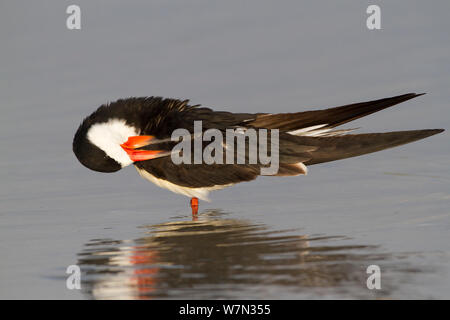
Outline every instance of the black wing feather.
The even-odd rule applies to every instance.
[[[202,121],[203,130],[214,128],[224,131],[228,128],[245,127],[276,129],[280,130],[279,150],[280,154],[280,167],[278,176],[305,174],[305,167],[297,164],[301,162],[310,165],[357,156],[397,146],[428,137],[443,131],[442,129],[418,130],[410,131],[319,137],[297,136],[286,133],[294,130],[323,124],[327,124],[324,128],[332,128],[373,113],[421,95],[423,94],[408,93],[394,97],[359,103],[321,110],[292,113],[270,114],[261,114],[218,112],[204,107],[187,107],[187,101],[175,101],[184,108],[172,108],[167,112],[157,114],[162,115],[158,126],[149,127],[145,130],[147,134],[154,134],[162,138],[167,138],[174,129],[184,128],[193,133],[194,121]],[[187,164],[175,165],[168,156],[161,158],[134,163],[139,169],[143,169],[157,178],[166,180],[180,186],[195,188],[232,184],[255,179],[260,173],[261,165],[243,164],[221,164],[205,165]],[[168,143],[164,149],[171,150],[173,143]]]
[[[264,114],[258,115],[255,120],[249,122],[249,125],[260,128],[265,128],[278,129],[282,131],[291,131],[323,124],[327,124],[326,128],[332,128],[390,107],[400,103],[422,95],[424,94],[409,93],[403,95],[371,101],[356,103],[343,106],[320,110],[309,111],[294,113]]]

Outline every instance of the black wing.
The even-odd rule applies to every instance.
[[[293,113],[271,114],[259,114],[220,112],[201,107],[187,107],[187,101],[183,102],[184,109],[177,112],[168,113],[159,123],[162,127],[158,128],[154,127],[148,134],[160,135],[159,138],[167,138],[174,129],[183,128],[193,133],[194,121],[202,121],[203,131],[212,128],[224,131],[229,128],[263,128],[280,130],[279,152],[280,156],[280,165],[278,176],[305,174],[307,169],[303,164],[309,165],[337,160],[361,155],[397,146],[428,137],[443,131],[442,129],[422,130],[367,134],[327,136],[308,136],[311,132],[303,133],[298,136],[289,133],[301,129],[320,125],[320,129],[329,129],[373,113],[421,95],[421,94],[410,93],[394,97],[353,104],[321,110]],[[207,165],[187,164],[175,165],[169,156],[135,163],[139,169],[143,169],[155,177],[180,186],[192,188],[222,186],[255,179],[260,173],[261,165],[243,164],[219,164]],[[175,143],[168,143],[164,145],[150,147],[170,151]]]

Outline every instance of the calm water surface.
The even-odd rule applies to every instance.
[[[82,11],[82,30],[69,32],[65,25],[67,2],[52,0],[35,2],[3,1],[0,5],[0,213],[0,298],[62,299],[159,298],[274,298],[343,298],[347,299],[450,298],[450,81],[449,1],[402,0],[382,4],[382,31],[368,31],[365,25],[367,2],[345,0],[300,1],[289,3],[269,1],[126,1],[77,1]],[[234,112],[294,112],[386,97],[409,92],[428,92],[424,96],[352,123],[347,127],[362,127],[358,132],[370,132],[444,127],[448,131],[423,141],[366,156],[310,167],[308,176],[284,178],[265,177],[211,194],[212,203],[201,202],[198,220],[192,220],[187,198],[161,189],[144,180],[130,167],[113,174],[93,173],[80,165],[71,151],[72,138],[81,120],[103,103],[124,97],[157,95],[190,99],[194,103]],[[82,269],[81,290],[66,289],[66,268],[75,264]],[[374,263],[382,269],[381,290],[368,290],[366,268]]]
[[[304,235],[290,230],[270,230],[268,226],[230,218],[226,214],[216,210],[201,213],[198,220],[179,219],[156,225],[140,225],[140,237],[135,239],[94,239],[85,244],[83,249],[78,255],[78,263],[84,271],[83,284],[84,291],[87,297],[96,299],[123,298],[143,299],[154,298],[181,298],[186,297],[203,299],[214,298],[280,298],[305,294],[310,290],[325,295],[339,286],[341,293],[358,292],[363,296],[364,290],[364,265],[371,260],[385,260],[387,256],[377,252],[376,247],[367,245],[344,245],[345,236]]]

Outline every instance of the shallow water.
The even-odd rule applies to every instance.
[[[268,230],[267,226],[252,224],[243,220],[227,219],[227,215],[216,211],[208,211],[200,215],[199,221],[177,220],[157,225],[141,226],[141,237],[133,240],[103,239],[94,239],[88,242],[79,256],[78,263],[86,273],[83,284],[87,295],[96,299],[119,298],[181,298],[185,297],[205,299],[210,298],[277,298],[282,291],[295,295],[304,293],[309,289],[317,289],[341,287],[350,290],[354,288],[361,289],[361,262],[367,263],[369,257],[367,253],[375,249],[362,245],[337,245],[346,237],[332,236],[318,236],[312,237],[282,230]]]
[[[128,1],[126,7],[119,1],[78,1],[83,14],[82,31],[68,31],[65,27],[65,3],[58,1],[22,4],[13,0],[0,4],[0,37],[2,41],[0,92],[0,298],[65,299],[156,298],[254,298],[258,299],[337,298],[391,299],[402,298],[450,298],[450,216],[449,79],[448,1],[435,1],[433,6],[418,0],[382,4],[383,30],[371,33],[365,28],[366,4],[349,1],[310,1],[273,6],[273,1],[202,3]],[[292,112],[402,94],[411,91],[430,93],[348,125],[364,132],[446,127],[447,132],[412,144],[356,158],[310,167],[308,176],[283,178],[265,177],[211,194],[211,203],[201,202],[198,220],[192,220],[187,198],[161,189],[141,179],[132,167],[113,174],[98,174],[82,167],[71,152],[72,137],[82,119],[103,103],[127,96],[159,95],[184,98],[221,110],[240,112]],[[75,264],[81,266],[81,290],[66,289],[67,267]],[[377,264],[381,270],[381,290],[368,290],[366,268]]]
[[[78,255],[78,264],[84,272],[82,285],[85,297],[97,299],[141,299],[164,298],[219,299],[265,299],[325,297],[335,294],[343,298],[348,297],[368,298],[377,297],[389,298],[400,284],[396,277],[415,272],[425,272],[405,263],[402,267],[394,267],[395,273],[384,279],[389,285],[377,292],[372,293],[365,287],[367,263],[397,264],[410,254],[395,257],[372,245],[351,245],[347,236],[306,235],[294,230],[270,230],[268,226],[230,218],[228,214],[215,210],[207,210],[194,220],[179,217],[163,224],[139,226],[138,239],[91,239]]]

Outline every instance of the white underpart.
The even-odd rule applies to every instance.
[[[88,131],[87,136],[89,141],[101,149],[111,158],[118,162],[123,167],[127,166],[134,163],[120,145],[127,141],[129,136],[135,136],[139,135],[139,131],[135,127],[127,125],[125,120],[121,119],[112,119],[106,122],[94,124]]]
[[[210,187],[193,188],[180,186],[165,180],[157,178],[145,170],[143,169],[136,168],[139,174],[144,178],[148,180],[158,186],[169,190],[175,193],[181,194],[190,197],[196,197],[202,200],[206,201],[210,201],[208,197],[209,192],[212,191],[222,189],[234,184],[217,185]]]

